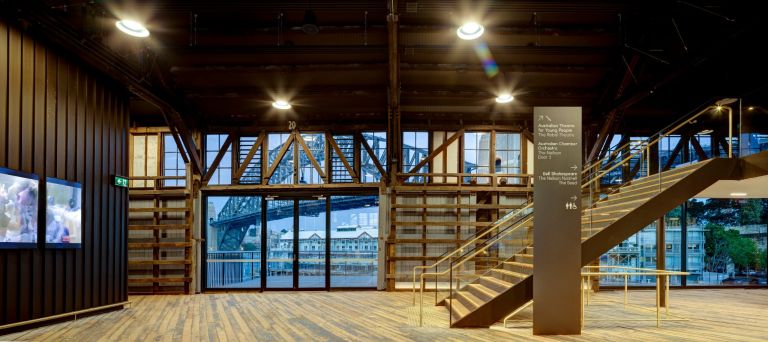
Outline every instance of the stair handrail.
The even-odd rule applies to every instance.
[[[451,273],[453,269],[464,264],[468,259],[477,255],[492,246],[503,238],[516,231],[521,227],[533,220],[533,210],[531,209],[526,215],[518,219],[516,222],[495,235],[492,239],[495,239],[488,244],[481,246],[476,246],[470,251],[459,257],[463,260],[455,265],[451,261],[451,266],[447,269],[441,272],[434,272],[422,273],[419,280],[420,288],[419,321],[420,326],[422,326],[423,310],[423,305],[424,279],[428,276],[435,276],[435,277]],[[475,253],[470,256],[465,256],[470,253]],[[525,248],[526,248],[531,244],[527,244]],[[448,280],[453,284],[452,283],[452,279]],[[449,290],[452,291],[452,286]]]
[[[605,156],[601,158],[596,159],[591,163],[583,167],[582,172],[582,178],[586,177],[588,171],[597,166],[600,165],[607,159],[610,161],[617,156],[622,153],[625,148],[630,147],[633,143],[642,142],[637,140],[630,140],[617,148],[615,144],[612,148],[612,152]]]
[[[589,173],[584,177],[589,179],[582,182],[582,189],[589,187],[593,183],[600,179],[606,174],[641,154],[647,149],[656,144],[664,137],[672,134],[705,113],[713,109],[718,110],[726,109],[729,113],[729,139],[728,143],[729,153],[729,158],[732,154],[732,119],[731,115],[732,111],[730,107],[723,105],[719,102],[714,105],[710,105],[692,115],[688,115],[684,116],[650,136],[638,145],[645,146],[630,154],[619,162],[604,170],[599,170],[594,173]],[[582,171],[582,174],[587,171],[603,162],[607,157],[605,157],[593,163]],[[637,141],[630,141],[630,143],[637,143]]]
[[[529,202],[526,206],[517,210],[512,210],[501,218],[496,221],[482,233],[477,235],[472,239],[452,251],[446,251],[438,261],[428,266],[414,266],[413,271],[412,291],[413,293],[412,304],[415,305],[416,299],[417,270],[421,269],[424,270],[434,268],[443,263],[457,253],[463,253],[463,250],[492,232],[497,228],[506,223],[519,213],[533,206],[533,202]]]
[[[609,158],[612,159],[618,154],[626,147],[634,142],[637,142],[637,140],[633,141],[629,141],[622,145],[614,149],[609,155],[599,158],[587,165],[583,167],[582,174],[583,176],[591,169],[603,162],[604,160]],[[681,117],[659,130],[655,135],[666,130],[666,129],[684,121],[689,121],[693,119],[687,117],[692,115],[692,113],[696,112],[696,109],[690,111]],[[715,105],[709,105],[705,107],[702,111],[711,110],[709,109],[716,108],[723,100],[715,101],[716,97],[713,97],[702,103],[708,103],[715,102]],[[723,107],[729,109],[731,107]]]
[[[453,270],[457,268],[492,246],[496,243],[502,241],[503,238],[512,233],[511,231],[501,236],[500,236],[494,241],[487,245],[481,247],[470,255],[463,258],[454,265],[453,263],[448,270],[451,274],[451,279],[449,279],[450,286],[449,291],[449,298],[452,299],[454,291],[453,286],[453,275],[452,277]],[[489,275],[499,264],[487,269],[483,273],[477,274],[477,278],[481,278]],[[520,253],[533,245],[533,243],[529,242],[515,250],[514,255]],[[530,213],[531,217],[520,224],[521,227],[524,223],[530,222],[533,218],[533,213]],[[452,320],[452,312],[449,306],[449,321]],[[455,291],[458,291],[464,287],[457,285]],[[463,286],[466,286],[470,283],[468,283]]]

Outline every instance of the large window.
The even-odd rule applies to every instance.
[[[230,145],[208,183],[210,185],[227,185],[231,184],[232,178],[232,157],[231,153],[232,149]],[[226,140],[227,136],[226,134],[207,134],[205,146],[206,153],[205,157],[206,165],[206,169],[210,169],[215,159]]]
[[[675,153],[675,148],[680,142],[681,137],[678,135],[670,135],[662,137],[659,143],[659,163],[662,168],[668,165],[672,166],[682,164],[685,156],[681,153]]]
[[[739,153],[740,156],[745,156],[768,150],[768,134],[760,133],[746,133],[742,135],[744,142],[741,146]]]
[[[429,132],[412,132],[403,132],[403,161],[402,172],[409,172],[423,159],[429,155]],[[407,181],[414,182],[424,182],[424,177],[410,177]],[[429,169],[428,166],[428,162],[415,173],[427,173]]]
[[[476,173],[485,174],[489,173],[490,143],[490,133],[484,132],[466,132],[464,135],[464,173]],[[488,183],[488,179],[484,177],[474,180],[478,183]],[[473,180],[470,176],[464,181],[470,184]]]
[[[657,222],[654,222],[630,237],[601,256],[599,265],[656,269],[658,264],[657,255]],[[683,231],[680,220],[681,210],[678,208],[665,215],[665,245],[660,248],[665,248],[664,269],[677,271],[681,270],[681,232]],[[629,276],[629,285],[654,285],[656,281],[656,276]],[[624,276],[606,276],[601,278],[601,283],[605,285],[624,285]],[[681,281],[679,276],[673,276],[669,282],[673,285],[680,285]],[[616,271],[621,272],[618,268]]]
[[[186,166],[175,141],[171,134],[163,134],[163,176],[186,176]],[[186,185],[186,181],[183,179],[171,179],[163,181],[163,186],[168,187],[182,187]]]
[[[290,133],[273,133],[268,135],[268,142],[269,156],[268,154],[269,169],[272,173],[268,184],[293,184],[294,166],[293,154],[295,144],[290,144],[287,148],[286,152],[282,155],[282,159],[278,160],[283,147],[291,135]]]
[[[331,153],[331,175],[333,182],[340,183],[352,182],[353,179],[347,167],[354,168],[356,156],[354,154],[354,139],[353,135],[333,135],[333,138],[341,154],[338,153],[335,147]],[[342,159],[342,155],[346,161],[346,165]]]
[[[325,170],[325,139],[323,133],[302,133],[301,137],[311,154],[311,156],[318,165],[321,170]],[[299,154],[299,184],[321,184],[323,181],[317,169],[309,155],[301,148]]]
[[[262,168],[262,149],[259,145],[255,150],[253,150],[254,145],[258,141],[258,137],[254,136],[245,136],[241,137],[240,136],[238,158],[238,167],[242,166],[252,150],[254,151],[252,157],[238,181],[241,184],[261,184]]]
[[[317,288],[367,288],[376,286],[378,271],[378,211],[379,197],[375,195],[367,196],[333,196],[329,197],[317,195],[297,198],[265,196],[205,196],[206,247],[205,260],[206,288],[251,288],[284,289]],[[266,208],[266,213],[262,216],[262,208]]]
[[[521,134],[517,133],[512,133],[496,132],[495,152],[496,156],[494,159],[496,173],[509,174],[521,174]],[[521,179],[517,178],[508,180],[509,183],[519,183]]]
[[[299,226],[297,239],[298,244],[298,287],[303,288],[325,288],[326,272],[326,228],[327,224],[326,219],[326,198],[317,199],[298,200],[298,222]]]
[[[378,267],[378,196],[333,196],[331,205],[331,287],[375,287]]]
[[[665,269],[677,271],[684,270],[691,273],[684,279],[672,276],[671,285],[740,286],[757,286],[766,284],[766,250],[767,238],[766,211],[768,207],[768,199],[693,199],[665,215],[665,246],[656,246],[656,223],[650,225],[610,250],[600,258],[600,265],[657,268],[656,248],[665,248]],[[630,277],[630,285],[655,285],[655,277],[649,276]],[[605,285],[623,285],[623,277],[609,277],[601,278],[601,283]]]
[[[267,288],[292,288],[294,285],[294,217],[294,200],[271,200],[267,202],[267,220],[266,224],[267,230],[267,247],[266,251],[267,255],[266,284]]]
[[[688,227],[688,237],[687,246],[689,253],[689,270],[693,273],[688,281],[688,285],[729,285],[748,286],[766,284],[766,209],[768,209],[768,199],[693,199],[688,202],[689,221],[693,224]],[[701,260],[690,260],[691,255],[703,254]]]
[[[207,196],[206,211],[206,262],[207,288],[259,288],[261,279],[261,196]]]
[[[362,135],[365,141],[374,153],[375,156],[383,168],[386,170],[387,161],[386,154],[386,149],[387,143],[386,132],[363,132]],[[368,152],[365,148],[361,148],[361,182],[379,182],[382,176]]]

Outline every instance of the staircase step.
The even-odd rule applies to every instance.
[[[529,263],[518,262],[512,261],[508,261],[503,263],[503,267],[508,270],[519,273],[526,274],[531,274],[533,271],[533,264]]]
[[[640,200],[647,200],[657,195],[660,192],[656,189],[657,190],[649,190],[644,192],[640,192],[626,195],[614,194],[610,195],[596,204],[596,207],[600,208],[599,207],[607,205],[612,205],[618,203],[629,201]]]
[[[461,290],[456,292],[454,298],[462,302],[463,306],[471,310],[474,310],[487,302],[484,300],[479,298],[469,291],[467,290]]]
[[[478,281],[479,283],[500,293],[508,289],[515,284],[490,276],[481,276]]]
[[[657,193],[666,189],[696,170],[699,167],[692,167],[679,171],[675,170],[675,172],[668,171],[661,174],[661,180],[659,180],[659,175],[653,175],[639,179],[634,180],[619,187],[617,191],[608,194],[608,196],[599,201],[602,203],[608,202],[620,198],[635,197],[640,194],[644,194]]]
[[[619,187],[616,192],[611,193],[614,194],[623,193],[644,192],[653,189],[666,188],[688,175],[689,174],[680,174],[680,177],[665,177],[660,180],[655,176],[653,176],[645,182],[641,184],[631,184],[624,186]]]
[[[591,223],[593,224],[598,223],[602,223],[606,222],[611,223],[617,220],[630,211],[628,209],[627,211],[622,213],[621,215],[605,216],[600,215],[596,215],[592,217],[582,217],[581,222],[582,225],[588,225]]]
[[[514,257],[515,260],[513,261],[524,262],[531,262],[532,264],[533,259],[533,255],[532,253],[530,254],[515,254]]]
[[[489,301],[494,298],[501,293],[497,291],[482,284],[478,283],[473,283],[466,286],[468,287],[465,288],[479,299],[485,302]]]
[[[631,210],[641,205],[646,202],[649,198],[638,198],[638,199],[622,201],[618,201],[614,203],[597,203],[593,208],[587,208],[583,210],[583,216],[594,215],[605,213],[609,213],[615,211],[626,209]]]
[[[599,228],[601,229],[606,227],[617,220],[618,218],[611,220],[598,221],[600,222],[595,221],[591,222],[582,222],[581,227],[583,228],[581,229],[592,228]]]
[[[641,189],[647,189],[653,187],[658,187],[660,182],[663,185],[673,183],[685,177],[696,169],[692,169],[685,172],[680,172],[673,174],[662,174],[661,178],[660,180],[658,174],[643,178],[634,180],[619,188],[619,191],[633,191]]]
[[[681,178],[685,176],[698,169],[700,165],[692,164],[683,167],[677,168],[662,172],[661,175],[662,180],[666,179],[677,178]],[[659,174],[654,174],[652,175],[632,180],[627,186],[634,185],[642,185],[647,184],[651,182],[657,182],[659,178]]]
[[[452,314],[452,321],[456,321],[462,318],[471,312],[471,310],[464,306],[464,304],[460,301],[456,299],[446,299],[446,304],[445,302],[446,307],[449,307]]]
[[[496,268],[491,270],[493,276],[498,279],[514,284],[518,283],[521,280],[527,278],[528,274],[521,273],[503,269]]]

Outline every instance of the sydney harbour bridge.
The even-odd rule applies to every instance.
[[[261,227],[262,202],[260,196],[231,196],[216,217],[211,217],[209,225],[216,231],[218,251],[238,251],[251,225]],[[375,205],[378,199],[370,196],[331,196],[331,205],[334,210],[352,209]],[[278,200],[266,202],[267,217],[274,220],[293,216],[293,203]],[[386,141],[384,137],[369,133],[361,134],[382,164],[386,159]],[[268,184],[283,184],[291,181],[295,169],[291,162],[280,162]],[[404,145],[403,150],[404,165],[415,165],[430,154],[427,149]],[[299,213],[315,217],[326,210],[325,201],[299,201]],[[361,174],[379,179],[380,173],[368,153],[361,153]],[[248,167],[240,180],[240,184],[254,183],[258,185],[261,181],[261,169],[257,167]],[[310,151],[324,151],[324,139],[304,139]],[[353,152],[354,139],[336,139],[341,151]],[[339,157],[332,153],[330,160],[332,170],[340,170],[344,167]],[[281,146],[268,151],[268,165],[272,165],[279,155]],[[311,161],[305,153],[299,153],[299,165],[310,165]],[[291,149],[283,156],[283,161],[292,161],[295,150]],[[313,153],[318,163],[324,164],[325,159],[324,153]],[[470,173],[476,169],[476,164],[465,163],[465,172]],[[251,147],[241,143],[241,155]],[[260,160],[258,155],[254,160]]]

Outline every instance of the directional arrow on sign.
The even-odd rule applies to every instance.
[[[570,167],[572,170],[576,171],[578,168],[578,166],[576,165],[574,165]]]
[[[579,198],[576,196],[572,196],[569,198],[573,201],[575,201]]]

